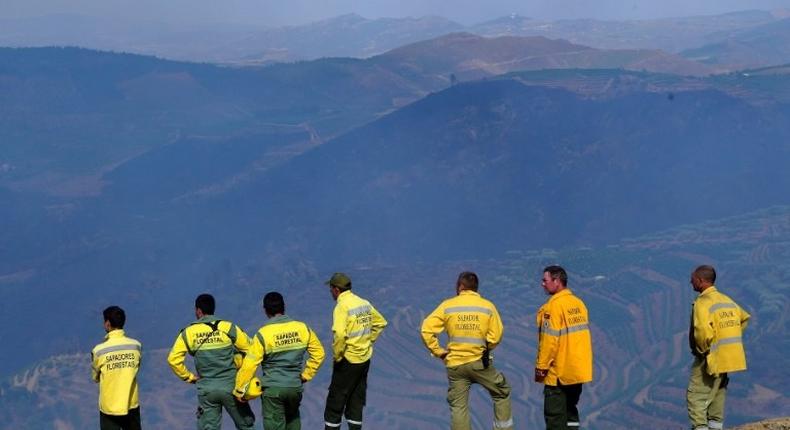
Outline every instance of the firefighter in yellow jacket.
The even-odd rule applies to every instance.
[[[137,376],[141,359],[141,344],[137,340],[127,337],[123,329],[126,319],[124,310],[117,306],[110,306],[103,311],[104,327],[106,334],[105,341],[95,346],[92,351],[92,379],[99,384],[99,396],[100,426],[101,430],[141,430],[141,423],[139,406]]]
[[[746,361],[742,335],[750,316],[729,297],[719,292],[715,287],[716,273],[712,266],[704,265],[696,268],[689,278],[694,290],[699,293],[693,304],[689,334],[690,347],[694,358],[687,393],[688,412],[692,427],[696,430],[719,429],[723,428],[725,398],[729,380],[728,373],[746,370]]]
[[[333,314],[333,372],[324,412],[325,430],[335,430],[341,427],[342,416],[345,416],[349,430],[358,430],[362,428],[363,408],[366,402],[367,377],[374,343],[387,324],[383,316],[374,308],[370,302],[354,294],[351,290],[351,280],[345,273],[335,273],[327,283],[332,296],[336,302]]]
[[[214,314],[216,305],[214,297],[209,294],[200,294],[195,301],[195,315],[198,319],[183,329],[176,338],[167,359],[173,373],[185,382],[196,385],[198,401],[197,415],[197,429],[202,430],[217,430],[221,428],[222,408],[227,411],[238,430],[252,430],[254,426],[254,415],[248,403],[240,402],[234,398],[233,393],[236,378],[237,366],[241,364],[241,357],[249,350],[250,342],[245,332],[234,323],[217,318]],[[184,363],[186,354],[193,355],[196,373],[191,372]]]
[[[547,430],[580,429],[580,420],[577,406],[582,390],[582,384],[591,382],[593,370],[592,347],[588,311],[582,300],[575,296],[567,286],[567,273],[562,267],[554,265],[544,268],[542,287],[550,297],[538,312],[536,321],[539,339],[535,369],[535,382],[544,383],[544,417]]]
[[[471,425],[468,404],[471,385],[477,383],[484,387],[491,395],[494,405],[494,429],[513,429],[510,393],[511,389],[503,374],[495,369],[491,360],[490,352],[500,343],[503,333],[503,325],[496,307],[489,301],[481,297],[478,291],[479,280],[474,272],[461,272],[456,283],[456,296],[444,301],[423,321],[421,332],[423,342],[434,356],[443,360],[446,364],[449,386],[447,400],[451,408],[451,430],[471,430]],[[441,346],[437,337],[446,330],[448,336],[447,349]]]
[[[279,292],[269,292],[264,296],[263,307],[268,320],[253,337],[252,344],[236,376],[234,396],[241,401],[259,365],[262,364],[262,372],[261,385],[263,389],[262,403],[263,415],[263,427],[268,430],[299,430],[301,426],[299,407],[302,399],[303,385],[314,377],[325,356],[324,350],[315,332],[303,322],[294,320],[285,314],[285,301]]]

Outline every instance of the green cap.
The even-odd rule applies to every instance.
[[[351,279],[346,274],[339,272],[335,272],[329,280],[325,282],[325,284],[339,288],[344,289],[350,288],[351,284]]]

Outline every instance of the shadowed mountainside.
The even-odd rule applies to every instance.
[[[120,163],[149,150],[175,142],[184,137],[232,137],[262,140],[273,137],[291,141],[295,134],[302,133],[301,142],[310,145],[374,118],[382,112],[391,110],[395,99],[414,100],[428,91],[391,73],[382,73],[373,65],[357,60],[337,60],[263,68],[236,69],[160,60],[154,58],[74,49],[46,48],[42,49],[0,49],[0,138],[5,144],[0,160],[0,185],[19,190],[47,192],[60,195],[88,195],[101,193],[100,176]],[[276,145],[263,151],[281,149]]]
[[[772,188],[789,180],[782,167],[788,155],[786,111],[755,107],[715,91],[684,92],[669,98],[663,94],[633,92],[594,101],[566,91],[527,86],[511,79],[464,84],[432,96],[292,160],[277,169],[218,198],[195,207],[218,214],[219,219],[238,219],[237,213],[258,213],[254,222],[232,225],[252,235],[292,243],[311,243],[317,254],[332,259],[398,260],[406,256],[428,258],[432,255],[468,255],[458,241],[459,236],[478,244],[474,253],[517,248],[523,242],[541,246],[551,239],[576,243],[595,243],[608,237],[636,234],[709,217],[739,213],[757,205],[785,203],[786,196],[773,193],[761,194],[756,190]],[[697,203],[706,208],[705,214],[689,210]],[[125,182],[121,176],[107,176],[119,186]],[[149,196],[147,189],[123,195]],[[226,237],[239,237],[227,229]]]
[[[290,145],[285,151],[295,154],[452,84],[453,73],[464,79],[484,77],[515,70],[552,67],[617,67],[698,73],[700,67],[678,57],[666,58],[665,54],[638,52],[607,52],[540,38],[512,38],[486,39],[469,35],[455,35],[396,50],[389,54],[365,60],[329,59],[260,68],[232,68],[168,61],[148,57],[59,48],[25,49],[0,49],[0,140],[6,143],[0,158],[0,186],[16,190],[39,192],[62,196],[100,195],[102,188],[101,176],[123,162],[151,150],[188,138],[233,138],[259,142],[262,157],[284,152],[279,139]]]

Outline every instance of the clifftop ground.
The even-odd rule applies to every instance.
[[[747,424],[740,426],[732,428],[732,430],[790,430],[790,417],[784,417],[786,418],[781,418],[762,421],[755,423]]]

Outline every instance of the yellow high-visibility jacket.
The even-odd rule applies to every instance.
[[[207,315],[183,329],[176,338],[167,359],[172,370],[178,377],[187,382],[192,382],[196,380],[198,384],[207,387],[222,387],[234,384],[238,365],[237,360],[237,354],[245,355],[250,346],[249,338],[243,330],[232,322],[218,319],[212,315]],[[187,353],[193,356],[195,368],[197,375],[189,371],[185,363],[185,357]]]
[[[373,344],[388,323],[384,318],[368,301],[357,296],[350,291],[344,291],[337,297],[337,301],[333,314],[333,357],[335,362],[341,361],[344,357],[349,363],[363,363],[371,358],[373,350]]]
[[[746,360],[742,337],[742,331],[746,328],[750,315],[739,306],[730,298],[717,290],[714,285],[701,292],[694,302],[692,311],[691,336],[690,336],[692,351],[696,355],[705,356],[707,372],[712,375],[746,370]]]
[[[314,331],[302,322],[293,320],[285,315],[279,315],[272,318],[263,325],[253,337],[252,345],[248,351],[236,376],[234,395],[242,397],[247,386],[254,375],[258,365],[262,363],[263,375],[261,379],[261,384],[264,389],[268,387],[298,387],[302,385],[302,380],[308,381],[313,378],[322,363],[325,356],[324,349]],[[304,357],[306,352],[309,357],[305,363]]]
[[[422,323],[421,334],[424,343],[434,356],[439,357],[446,353],[445,363],[447,367],[454,367],[481,359],[483,353],[486,349],[493,350],[501,341],[503,334],[503,325],[499,314],[493,303],[481,297],[476,291],[463,290],[455,297],[443,301]],[[447,349],[441,347],[437,336],[444,331],[448,333]]]
[[[585,304],[567,288],[553,294],[539,310],[536,319],[539,340],[535,368],[548,371],[544,384],[557,387],[558,383],[566,385],[591,382],[593,378],[593,355],[588,312]]]
[[[94,381],[99,383],[99,410],[103,413],[109,415],[127,415],[129,410],[139,407],[137,376],[142,354],[140,341],[125,336],[124,330],[117,329],[109,332],[106,336],[105,341],[95,346],[92,351],[92,377]]]

